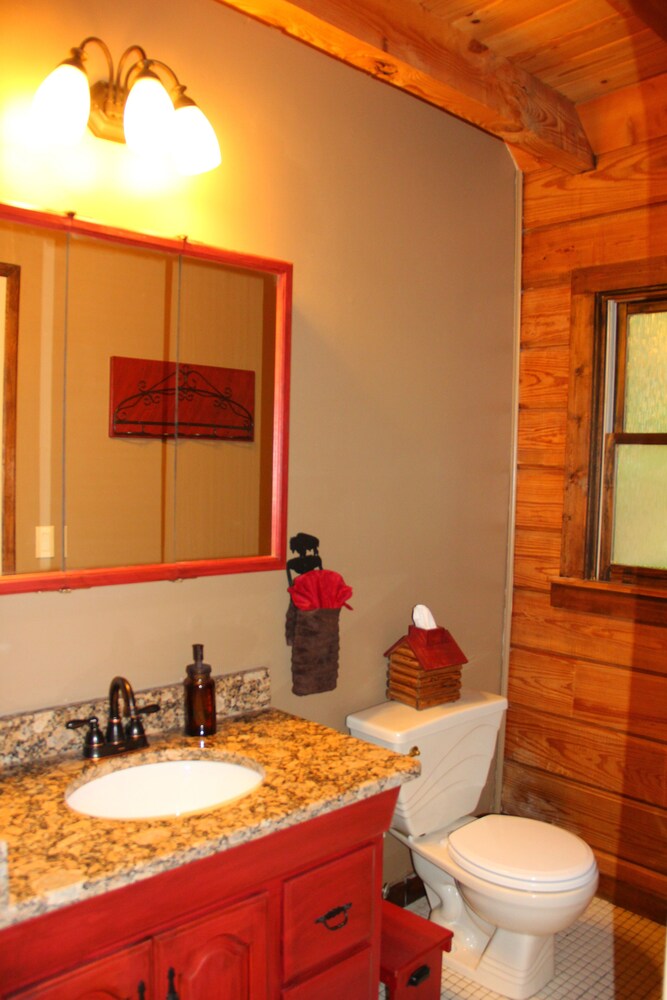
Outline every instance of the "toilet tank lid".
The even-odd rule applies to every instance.
[[[420,710],[396,701],[388,701],[348,715],[346,722],[350,731],[391,744],[413,739],[463,723],[466,713],[473,712],[478,718],[504,711],[507,706],[507,699],[497,694],[464,689],[459,700]]]

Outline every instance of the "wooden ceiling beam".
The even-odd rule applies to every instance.
[[[530,155],[574,174],[594,168],[594,156],[574,105],[556,91],[461,32],[449,29],[441,19],[427,12],[418,4],[395,0],[218,0],[315,48],[442,109]]]

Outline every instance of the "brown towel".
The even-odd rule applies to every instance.
[[[333,690],[337,684],[339,649],[339,628],[340,608],[321,608],[309,611],[299,610],[291,602],[287,612],[286,625],[286,643],[292,646],[292,661],[293,693],[297,695],[307,695]]]

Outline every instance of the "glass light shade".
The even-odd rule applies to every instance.
[[[51,143],[66,145],[77,143],[84,135],[90,112],[90,91],[88,79],[83,69],[70,62],[63,62],[41,83],[34,97],[32,107],[33,125],[41,139]]]
[[[124,112],[124,133],[127,146],[136,152],[154,154],[164,150],[168,144],[173,124],[174,108],[170,97],[158,78],[149,71],[144,71],[133,85],[126,100]]]
[[[171,155],[174,165],[181,174],[192,175],[206,172],[218,166],[221,162],[221,155],[218,141],[214,130],[207,118],[194,102],[186,101],[176,108],[174,115],[172,138]]]

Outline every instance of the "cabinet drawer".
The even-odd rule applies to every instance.
[[[366,948],[361,952],[310,978],[305,982],[285,990],[281,994],[281,1000],[342,1000],[377,1000],[379,982],[373,971],[371,948]]]
[[[370,846],[286,881],[283,893],[283,924],[284,932],[283,951],[284,981],[288,981],[319,964],[328,962],[349,949],[357,947],[370,939],[373,925],[376,854],[374,848]]]

